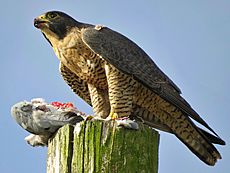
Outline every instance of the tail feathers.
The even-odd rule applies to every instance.
[[[221,155],[214,146],[213,144],[218,144],[223,145],[226,143],[221,139],[196,126],[190,118],[177,109],[172,112],[168,110],[163,109],[159,109],[157,115],[143,108],[136,105],[134,107],[134,117],[146,124],[154,128],[167,132],[171,133],[178,137],[197,157],[207,164],[214,166],[218,159],[221,159]]]
[[[147,121],[142,118],[137,116],[137,120],[142,122],[147,125],[152,127],[153,128],[166,132],[174,134],[173,133],[173,131],[167,126],[158,121],[159,122],[151,122]],[[202,136],[205,136],[208,141],[213,144],[225,145],[226,144],[225,141],[224,141],[220,138],[215,136],[204,130],[198,127],[199,131],[204,135]]]
[[[204,134],[205,138],[207,138],[209,142],[203,142],[206,144],[203,144],[199,141],[203,141],[205,139],[199,140],[199,139],[191,141],[186,140],[182,139],[179,135],[175,134],[194,154],[204,162],[209,165],[214,166],[218,159],[221,159],[221,155],[220,154],[217,150],[212,144],[212,143],[216,144],[225,145],[225,142],[219,138],[201,129],[200,131]],[[169,127],[163,124],[156,123],[154,122],[150,122],[142,120],[142,122],[154,128],[170,133],[174,133]]]
[[[224,140],[223,142],[219,137],[215,137],[215,136],[203,130],[196,126],[190,118],[179,109],[178,109],[174,107],[174,108],[169,105],[169,106],[162,109],[161,107],[159,110],[159,116],[162,122],[162,123],[166,124],[181,141],[199,158],[204,162],[209,165],[215,165],[218,159],[222,159],[220,154],[217,150],[212,143],[219,143],[224,144]]]
[[[220,154],[217,150],[212,143],[213,141],[219,143],[223,143],[223,141],[221,141],[216,137],[203,130],[202,130],[195,125],[190,118],[183,114],[178,111],[176,115],[172,118],[168,112],[164,111],[164,113],[171,117],[171,122],[166,124],[172,129],[172,130],[175,135],[200,159],[207,164],[212,166],[216,163],[218,159],[222,159]]]
[[[212,166],[216,163],[218,159],[221,159],[221,156],[217,149],[216,149],[212,143],[219,143],[224,144],[224,141],[223,141],[219,138],[201,129],[194,124],[191,119],[186,116],[182,114],[178,114],[178,116],[173,118],[171,122],[171,123],[166,124],[169,126],[170,124],[170,127],[175,135],[194,153],[197,157],[207,164]],[[169,115],[166,111],[165,113]],[[179,127],[178,129],[178,125],[179,123]]]
[[[211,166],[214,166],[218,159],[221,159],[221,155],[220,154],[217,150],[213,145],[213,144],[205,142],[199,139],[194,139],[190,141],[191,140],[185,140],[180,136],[176,134],[176,135],[190,150],[191,151],[201,160],[207,164]]]
[[[166,132],[173,133],[192,151],[197,157],[207,164],[212,166],[216,163],[218,159],[221,159],[221,155],[220,154],[217,150],[212,143],[216,144],[225,145],[225,142],[221,139],[199,128],[200,132],[204,135],[201,136],[200,137],[201,139],[198,138],[198,139],[187,140],[183,138],[179,135],[175,134],[169,127],[163,124],[160,124],[155,122],[151,122],[145,121],[142,119],[142,122],[152,127]],[[208,139],[208,141],[204,141],[207,139]],[[203,136],[204,136],[206,137],[204,138]]]

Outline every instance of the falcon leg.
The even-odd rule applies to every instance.
[[[110,106],[109,102],[108,93],[106,90],[102,90],[96,87],[91,84],[88,84],[88,88],[90,93],[91,101],[93,108],[94,114],[99,117],[102,118],[106,118],[109,114],[110,110]]]
[[[124,74],[109,64],[105,64],[105,69],[108,85],[109,96],[110,106],[111,108],[109,117],[113,119],[124,117],[128,117],[132,114],[133,110],[133,98],[135,86],[136,82],[129,76]]]

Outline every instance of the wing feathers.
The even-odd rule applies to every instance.
[[[164,99],[173,104],[184,112],[184,113],[204,126],[212,132],[219,138],[217,134],[209,126],[191,107],[180,95],[181,91],[157,66],[151,59],[140,47],[130,40],[124,36],[108,28],[104,27],[100,29],[96,29],[92,27],[88,27],[82,30],[82,40],[91,48],[93,52],[100,55],[104,59],[120,70],[124,73],[131,75],[138,81],[159,95]]]

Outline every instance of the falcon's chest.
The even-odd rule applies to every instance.
[[[72,34],[65,37],[61,42],[60,40],[59,44],[53,47],[56,54],[60,61],[74,73],[82,79],[101,88],[107,87],[106,80],[106,78],[104,68],[104,60],[102,59],[96,54],[87,47],[78,34]]]

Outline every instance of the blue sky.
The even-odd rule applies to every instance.
[[[58,10],[66,12],[79,21],[95,24],[103,24],[125,35],[134,41],[147,52],[164,72],[181,88],[184,97],[192,106],[229,145],[230,115],[229,117],[230,99],[229,89],[230,81],[230,9],[230,0],[203,0],[185,1],[181,0],[173,1],[169,0],[135,1],[128,1],[119,0],[111,2],[104,0],[91,1],[87,0],[81,1],[56,2],[34,1],[25,0],[18,2],[9,0],[1,2],[0,11],[0,36],[1,62],[0,75],[1,83],[0,88],[1,102],[0,117],[0,134],[1,138],[0,149],[0,168],[1,172],[13,173],[17,172],[30,173],[40,173],[46,171],[46,148],[33,148],[26,144],[23,139],[28,133],[19,127],[10,116],[10,107],[16,102],[42,96],[49,102],[54,101],[72,101],[82,112],[91,113],[91,109],[71,91],[62,79],[58,72],[58,61],[50,46],[38,30],[33,27],[33,19],[44,12],[51,10]],[[176,172],[204,172],[208,173],[225,172],[230,169],[230,146],[217,146],[223,157],[214,168],[207,166],[194,156],[175,136],[161,132],[159,169],[159,173]]]

